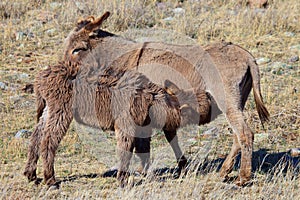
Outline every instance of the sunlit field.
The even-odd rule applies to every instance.
[[[176,199],[300,199],[299,159],[300,131],[300,0],[270,0],[268,7],[249,6],[246,1],[224,0],[209,0],[205,1],[195,0],[113,0],[109,1],[81,0],[64,1],[40,0],[1,0],[0,6],[0,199]],[[262,93],[264,101],[270,113],[270,121],[262,127],[258,117],[252,92],[249,97],[244,111],[247,122],[255,134],[253,160],[253,174],[252,183],[245,187],[238,187],[232,182],[222,182],[219,176],[219,169],[232,145],[232,132],[224,116],[220,115],[216,120],[203,126],[190,126],[181,128],[178,132],[180,143],[190,161],[189,170],[175,180],[172,175],[176,163],[172,150],[161,131],[155,131],[151,146],[151,160],[152,164],[148,173],[145,177],[133,172],[130,178],[134,183],[133,187],[120,188],[113,172],[116,165],[115,150],[116,143],[113,132],[104,132],[81,126],[73,122],[58,149],[55,162],[56,176],[59,182],[59,189],[48,188],[42,181],[38,183],[28,182],[27,178],[23,176],[30,136],[36,124],[35,98],[32,87],[35,75],[48,66],[55,64],[61,59],[64,40],[79,18],[102,15],[106,11],[110,11],[111,15],[103,25],[103,29],[138,41],[152,40],[176,44],[198,44],[203,46],[224,40],[241,46],[253,54],[260,68]],[[239,168],[239,156],[231,176],[237,176]],[[38,178],[43,177],[41,160],[38,164]],[[132,167],[134,170],[136,157],[132,159]]]

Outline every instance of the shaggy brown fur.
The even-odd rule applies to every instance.
[[[219,43],[205,47],[204,49],[199,46],[181,46],[150,42],[140,44],[101,30],[98,24],[93,27],[93,33],[86,34],[87,29],[79,30],[77,34],[85,37],[84,40],[77,39],[79,41],[69,39],[65,47],[65,57],[88,53],[90,49],[97,48],[99,54],[108,66],[115,68],[119,67],[125,69],[135,69],[143,73],[143,68],[141,67],[150,63],[168,66],[181,74],[190,84],[198,102],[200,107],[195,110],[200,114],[199,124],[210,121],[211,106],[210,97],[211,96],[218,107],[225,115],[234,132],[234,142],[231,151],[222,167],[221,174],[224,178],[231,172],[234,161],[238,151],[242,151],[241,167],[240,174],[237,184],[242,185],[249,181],[251,176],[251,168],[253,137],[253,133],[245,122],[243,117],[243,109],[252,86],[255,100],[261,121],[263,122],[267,120],[269,115],[262,101],[259,82],[259,70],[254,58],[250,53],[238,46],[228,43]],[[155,74],[156,69],[149,77],[151,81],[156,78],[162,77],[161,71]],[[99,19],[105,19],[108,17],[105,13],[104,17],[96,19],[91,17],[92,21],[99,21]],[[207,92],[210,96],[203,95]],[[41,107],[46,105],[40,104]]]
[[[86,50],[76,51],[75,55],[65,56],[66,61],[42,71],[37,76],[35,82],[35,91],[37,96],[38,114],[38,124],[32,136],[28,154],[28,161],[24,173],[30,181],[36,180],[36,165],[40,153],[43,159],[44,175],[44,180],[47,185],[54,185],[56,182],[54,174],[54,162],[55,152],[61,140],[65,134],[74,116],[77,122],[104,129],[116,130],[118,154],[120,158],[120,165],[118,173],[118,178],[123,186],[126,181],[126,174],[133,149],[141,159],[142,163],[141,169],[145,170],[148,166],[150,160],[149,157],[151,130],[153,128],[160,128],[164,130],[167,139],[172,147],[178,162],[179,171],[185,166],[187,161],[179,147],[175,129],[179,128],[180,120],[179,104],[176,97],[169,94],[163,89],[152,83],[144,76],[137,72],[123,68],[112,67],[102,62],[95,58],[100,53],[96,51],[87,55]],[[81,69],[78,76],[79,65]],[[90,77],[91,71],[94,75]]]

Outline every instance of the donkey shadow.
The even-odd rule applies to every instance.
[[[268,174],[271,176],[273,176],[279,172],[285,175],[288,171],[292,171],[293,177],[297,177],[300,173],[300,156],[296,157],[292,157],[289,152],[268,153],[268,149],[260,149],[260,150],[253,152],[252,165],[252,172],[254,173],[256,172]],[[200,174],[205,175],[213,171],[219,172],[225,159],[226,158],[217,158],[212,160],[206,159],[200,163],[200,162],[189,161],[188,165],[185,171],[185,175],[186,174],[192,171]],[[165,180],[167,176],[165,175],[169,174],[173,178],[179,177],[178,168],[173,168],[166,167],[162,168],[156,169],[151,172],[160,180]],[[100,176],[104,177],[116,177],[117,170],[108,170]],[[238,154],[234,165],[233,170],[238,170],[240,167],[241,154]]]
[[[260,150],[253,152],[252,168],[252,172],[258,172],[268,174],[272,177],[279,172],[285,175],[288,171],[288,170],[292,172],[292,176],[298,178],[300,170],[300,156],[296,157],[292,157],[288,152],[268,153],[268,149],[260,149]],[[189,161],[189,162],[182,177],[184,177],[187,173],[196,172],[196,174],[200,174],[205,175],[213,171],[219,172],[222,165],[226,158],[217,158],[212,160],[206,159],[201,162],[193,161]],[[93,179],[101,177],[103,178],[112,177],[116,177],[118,172],[116,169],[112,169],[100,174],[94,173],[82,175],[77,175],[69,176],[57,182],[58,188],[61,183],[73,181],[83,178]],[[177,168],[173,168],[166,167],[162,168],[154,169],[151,173],[156,181],[164,181],[170,178],[177,179],[180,175]],[[241,155],[239,154],[234,165],[233,170],[238,170],[240,165]],[[134,185],[139,185],[144,181],[140,181]],[[134,173],[133,176],[140,176],[142,175]]]

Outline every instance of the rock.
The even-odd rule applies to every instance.
[[[15,138],[28,138],[30,136],[31,132],[27,130],[23,129],[20,130],[15,134]]]
[[[296,157],[300,156],[300,148],[292,148],[292,150],[291,148],[289,152],[292,157]]]
[[[300,44],[296,45],[294,45],[289,48],[292,50],[296,50],[300,51]]]
[[[25,37],[25,33],[20,31],[15,33],[15,37],[17,41],[20,40],[21,40]]]
[[[53,3],[50,3],[50,7],[55,10],[56,9],[60,8],[62,5],[62,3],[55,2],[51,2]]]
[[[255,133],[254,141],[260,141],[265,140],[269,138],[269,135],[265,133],[257,133],[256,135]]]
[[[13,77],[20,80],[25,80],[29,78],[29,74],[25,73],[17,73],[11,76]]]
[[[156,4],[156,7],[160,10],[165,10],[167,7],[166,3],[162,2],[160,2]]]
[[[202,136],[206,138],[209,137],[217,137],[219,132],[218,128],[214,127],[212,128],[211,128],[207,130],[202,133]]]
[[[9,89],[8,88],[6,84],[2,82],[0,82],[0,89],[5,90]]]
[[[191,145],[196,145],[198,143],[197,139],[193,138],[190,138],[186,141]]]
[[[163,21],[168,22],[170,22],[174,20],[174,18],[172,17],[166,17],[168,18],[164,18]]]
[[[295,33],[291,32],[284,32],[284,35],[288,37],[294,37],[295,35]]]
[[[30,78],[29,74],[25,73],[14,73],[6,77],[12,80],[24,80],[22,81],[27,80],[28,80],[29,76]],[[18,60],[17,61],[18,63]]]
[[[299,61],[299,56],[297,55],[296,55],[292,56],[292,57],[288,59],[288,62],[295,62]]]
[[[18,40],[23,40],[25,38],[33,38],[34,36],[35,35],[31,32],[27,31],[23,32],[24,31],[19,31],[15,33],[15,38],[18,42]]]
[[[183,15],[185,12],[186,11],[182,8],[178,7],[178,8],[173,9],[174,14],[179,15]]]
[[[274,74],[279,75],[281,75],[285,73],[289,73],[289,70],[293,69],[293,66],[289,65],[285,63],[279,62],[274,62],[270,67],[268,71],[270,71]]]
[[[271,62],[271,59],[263,57],[262,58],[258,58],[256,61],[258,65],[266,64],[267,63]]]
[[[14,95],[16,96],[10,96],[10,100],[11,100],[13,104],[15,104],[19,102],[23,99],[23,97],[18,95]]]
[[[82,11],[86,10],[85,9],[85,6],[82,2],[76,1],[75,3],[78,9]]]
[[[45,32],[50,36],[53,36],[57,34],[57,30],[54,28],[52,29],[50,29]]]

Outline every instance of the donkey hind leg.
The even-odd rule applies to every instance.
[[[41,139],[43,135],[43,131],[45,124],[46,117],[41,117],[31,137],[30,142],[29,149],[28,147],[27,163],[25,167],[24,175],[28,178],[29,181],[33,181],[37,179],[36,172],[37,166],[37,162],[39,158],[39,153],[40,149]],[[47,111],[47,109],[44,109],[44,111],[43,115],[45,115]]]
[[[51,106],[56,109],[52,109],[49,105],[48,117],[46,122],[44,131],[44,135],[41,142],[41,155],[43,160],[44,176],[44,182],[48,185],[55,185],[56,181],[54,171],[54,162],[55,152],[57,149],[60,142],[66,133],[73,118],[71,110],[71,102],[67,102],[60,106]]]
[[[183,154],[178,142],[178,137],[176,133],[176,130],[164,130],[164,133],[167,140],[171,146],[175,155],[178,164],[179,172],[178,176],[181,172],[181,170],[185,168],[187,164],[187,160],[185,156]]]
[[[221,169],[220,176],[226,180],[228,179],[228,174],[231,173],[235,162],[236,158],[237,155],[240,150],[240,147],[237,136],[234,132],[233,137],[233,142],[230,153],[229,153],[224,162]]]
[[[129,166],[131,158],[133,153],[134,143],[134,133],[128,129],[130,129],[130,127],[116,125],[118,124],[116,121],[115,126],[115,130],[117,141],[117,154],[120,160],[119,168],[118,169],[117,178],[119,182],[121,187],[123,187],[127,185],[127,181],[129,174]],[[122,128],[122,127],[126,127],[127,128]]]
[[[241,151],[241,163],[240,168],[239,177],[236,183],[238,185],[244,185],[251,179],[252,161],[253,143],[254,135],[250,128],[247,125],[244,120],[243,112],[237,109],[228,109],[227,113],[226,111],[226,116],[236,135]],[[234,144],[232,156],[236,153],[239,149],[236,144]],[[227,170],[227,166],[223,164],[221,172],[225,173]]]

